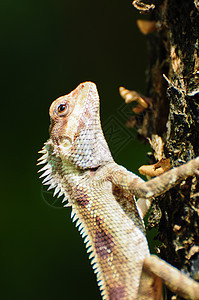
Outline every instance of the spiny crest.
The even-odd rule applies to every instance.
[[[96,275],[99,288],[101,292],[102,298],[104,300],[106,299],[105,292],[105,286],[100,268],[98,264],[95,251],[93,247],[89,233],[86,226],[82,222],[77,210],[76,210],[75,206],[69,202],[63,206],[66,207],[72,206],[71,215],[72,222],[76,222],[75,226],[76,226],[80,233],[83,239],[88,253],[90,253],[89,256],[93,270]],[[48,190],[54,188],[54,194],[53,196],[57,195],[58,197],[65,193],[62,187],[61,181],[57,173],[55,177],[55,172],[53,166],[52,152],[50,147],[50,143],[47,141],[41,151],[39,151],[42,155],[38,160],[38,165],[45,165],[37,172],[44,172],[39,178],[44,178],[42,183],[49,186]],[[68,200],[65,196],[62,202],[66,202]]]
[[[56,194],[58,199],[60,197],[64,194],[65,196],[62,202],[66,202],[68,199],[64,189],[62,187],[62,179],[60,175],[56,170],[58,170],[62,167],[60,165],[57,169],[57,165],[61,162],[60,161],[56,159],[55,155],[53,155],[51,146],[50,145],[49,141],[47,141],[44,145],[41,151],[37,152],[42,154],[42,155],[38,160],[37,166],[38,165],[44,165],[37,173],[44,172],[38,177],[43,179],[42,183],[45,185],[49,185],[48,189],[46,190],[54,189],[54,191],[53,198]],[[70,206],[69,202],[68,204],[64,205],[65,206]]]
[[[105,294],[105,286],[101,271],[99,266],[98,263],[96,254],[92,244],[90,236],[86,226],[83,223],[75,207],[73,206],[72,205],[71,217],[72,221],[77,223],[75,225],[79,231],[84,241],[86,248],[87,253],[91,253],[89,255],[89,259],[91,260],[91,264],[94,272],[96,274],[97,280],[98,285],[101,292],[102,298],[104,300],[106,299]]]

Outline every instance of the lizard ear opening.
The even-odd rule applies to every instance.
[[[71,139],[68,137],[61,137],[60,141],[60,145],[64,148],[64,152],[68,152],[70,150],[72,143]]]

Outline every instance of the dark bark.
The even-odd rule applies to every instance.
[[[141,132],[146,132],[145,137],[151,137],[153,133],[161,136],[164,142],[164,153],[166,158],[170,158],[172,166],[177,166],[199,155],[199,2],[196,0],[168,0],[158,1],[145,1],[150,7],[149,14],[151,19],[156,21],[156,31],[147,35],[149,54],[149,64],[147,76],[148,80],[148,92],[147,96],[152,98],[153,102],[153,107],[144,114]],[[199,281],[199,184],[196,178],[188,178],[178,186],[157,199],[161,210],[161,217],[159,221],[158,228],[159,232],[158,237],[162,244],[159,249],[161,257],[193,278]],[[134,1],[136,8],[143,12],[147,12],[147,9],[143,10],[144,4],[139,1]],[[150,222],[151,226],[156,223],[154,214],[150,218]],[[171,299],[172,293],[167,292],[168,299]],[[149,5],[154,4],[153,8]],[[145,119],[148,120],[146,125]]]

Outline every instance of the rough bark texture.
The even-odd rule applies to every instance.
[[[149,12],[149,18],[156,21],[156,31],[147,35],[149,54],[148,83],[148,92],[147,96],[153,99],[153,108],[144,112],[142,124],[138,124],[140,133],[150,138],[154,134],[161,136],[164,142],[164,154],[166,158],[170,158],[172,166],[176,166],[185,162],[199,155],[199,1],[195,0],[166,0],[160,1],[134,1],[133,5],[143,13]],[[158,224],[159,232],[158,239],[163,243],[159,249],[160,256],[167,261],[195,279],[199,281],[199,184],[196,178],[189,178],[177,187],[158,199],[159,206],[161,210],[161,217]],[[154,214],[150,218],[150,222],[151,226],[157,223]],[[171,292],[167,292],[168,299],[181,299],[172,295]]]

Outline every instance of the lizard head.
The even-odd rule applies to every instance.
[[[52,103],[49,110],[50,120],[50,124],[49,131],[51,140],[62,149],[65,154],[70,150],[75,140],[78,131],[78,127],[83,126],[83,124],[80,125],[80,117],[84,109],[88,95],[91,83],[83,83],[78,86],[75,90],[68,94],[60,97],[54,101]],[[86,114],[84,117],[86,118]]]
[[[93,82],[86,82],[81,84],[73,91],[67,95],[58,98],[52,103],[49,110],[50,118],[50,125],[49,130],[50,134],[50,138],[46,145],[46,150],[50,145],[51,151],[49,151],[62,159],[67,160],[82,169],[95,168],[107,162],[113,161],[111,154],[104,137],[101,127],[99,112],[99,98],[96,86]]]

